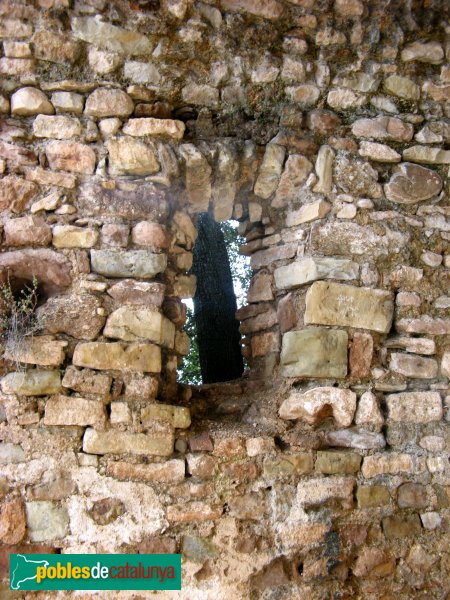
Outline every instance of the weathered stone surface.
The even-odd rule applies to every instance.
[[[425,508],[428,504],[427,490],[425,486],[421,484],[408,482],[401,485],[397,490],[397,501],[400,508]]]
[[[142,455],[169,456],[172,454],[174,441],[173,434],[167,432],[146,434],[138,433],[132,433],[115,430],[104,431],[98,431],[89,427],[85,433],[83,439],[83,451],[92,454],[125,454]]]
[[[78,397],[70,397],[61,395],[57,395],[48,399],[45,405],[44,425],[70,425],[84,426],[88,425],[101,427],[105,424],[106,418],[105,408],[103,402],[94,400],[90,400]]]
[[[385,194],[388,199],[394,202],[402,204],[413,204],[433,197],[438,195],[442,188],[442,180],[438,173],[429,169],[410,163],[402,163],[394,173],[389,181],[384,187]]]
[[[180,156],[184,159],[186,166],[186,190],[189,202],[194,212],[202,212],[207,211],[212,192],[211,179],[212,170],[206,159],[200,151],[192,144],[184,144],[179,148]]]
[[[274,193],[277,188],[280,178],[286,152],[285,148],[276,144],[267,144],[264,156],[255,184],[254,191],[256,195],[262,198],[267,199]]]
[[[246,319],[241,323],[240,328],[240,332],[245,335],[273,327],[277,322],[277,317],[276,312],[274,308],[270,307],[268,310],[264,311],[253,317]]]
[[[341,88],[333,89],[328,92],[327,99],[327,104],[335,110],[339,111],[358,108],[365,105],[367,101],[367,99],[365,95],[355,92],[349,89]]]
[[[410,515],[397,515],[390,517],[385,517],[382,521],[382,527],[386,538],[391,539],[402,538],[414,536],[418,536],[422,533],[422,529],[420,519],[417,514],[412,514]]]
[[[411,140],[414,134],[414,130],[412,125],[394,117],[381,116],[371,119],[366,118],[357,120],[353,123],[352,132],[356,137],[371,138],[392,141],[406,142]]]
[[[389,292],[367,288],[358,288],[342,284],[318,281],[314,283],[308,291],[306,299],[305,323],[346,326],[372,330],[387,334],[391,327],[394,307],[393,302],[393,295]]]
[[[116,89],[98,88],[88,96],[85,106],[84,113],[89,116],[100,118],[111,117],[127,117],[134,111],[134,104],[131,98],[124,91]]]
[[[31,370],[27,372],[13,372],[9,373],[3,377],[1,384],[3,392],[7,394],[14,394],[22,396],[39,396],[59,393],[61,390],[61,380],[59,371],[55,370]]]
[[[24,538],[26,527],[26,523],[25,512],[22,500],[20,498],[16,498],[9,501],[2,502],[0,505],[0,541],[4,544],[17,544]]]
[[[270,353],[274,353],[279,352],[280,343],[279,336],[278,332],[269,332],[260,334],[256,335],[253,335],[251,341],[251,349],[253,357],[264,356]]]
[[[362,473],[365,478],[372,478],[381,475],[389,474],[394,475],[404,472],[405,473],[413,473],[415,466],[412,455],[392,452],[389,453],[381,454],[375,454],[370,456],[366,456],[363,460]]]
[[[450,333],[450,319],[445,319],[433,318],[428,315],[417,318],[407,318],[396,321],[395,325],[398,332],[405,333],[411,333],[437,335],[445,335]]]
[[[146,250],[131,250],[127,251],[117,250],[91,250],[91,264],[92,270],[102,275],[109,277],[132,277],[148,279],[165,270],[167,263],[167,256],[164,254],[156,254]]]
[[[51,169],[66,171],[83,174],[93,174],[96,163],[96,156],[94,150],[87,145],[75,142],[61,141],[52,141],[46,147],[46,155]]]
[[[4,355],[8,360],[18,360],[22,363],[33,364],[43,366],[56,366],[64,362],[65,356],[64,348],[67,346],[68,342],[55,340],[50,336],[39,336],[31,337],[17,352],[16,350],[14,358],[7,348]]]
[[[372,508],[383,505],[388,504],[390,499],[389,491],[387,487],[379,485],[374,485],[370,486],[358,486],[356,494],[359,509],[360,508]]]
[[[15,213],[19,213],[24,211],[29,201],[35,196],[37,189],[35,184],[14,175],[7,175],[0,180],[0,210],[10,210]]]
[[[399,235],[397,232],[388,231],[389,235],[379,235],[376,230],[368,225],[361,226],[356,223],[349,223],[332,222],[313,225],[311,231],[311,242],[312,250],[321,254],[328,255],[348,256],[354,254],[369,257],[378,257],[381,255],[386,255],[390,252],[397,252],[407,244],[408,236]]]
[[[80,186],[76,204],[80,212],[85,216],[120,217],[128,221],[144,219],[157,221],[167,216],[168,206],[165,193],[150,182],[140,181],[134,182],[132,186],[117,187],[110,190],[104,188],[100,185],[88,182]]]
[[[108,337],[120,339],[127,341],[133,341],[147,339],[172,350],[174,346],[175,325],[160,313],[147,307],[135,306],[123,306],[111,313],[108,318],[104,330],[104,335]]]
[[[236,150],[233,145],[225,143],[219,142],[217,146],[218,152],[217,164],[214,179],[214,183],[212,191],[212,198],[214,210],[214,219],[217,221],[222,221],[230,219],[232,215],[234,206],[234,202],[238,185],[239,164],[238,163]],[[250,203],[249,209],[252,207]]]
[[[315,466],[316,471],[323,474],[350,474],[358,472],[359,470],[362,458],[360,455],[353,452],[337,451],[318,451]]]
[[[436,164],[450,164],[450,151],[439,148],[417,145],[408,148],[403,151],[403,160],[433,165]]]
[[[148,84],[157,85],[161,80],[161,76],[155,65],[149,62],[131,61],[127,61],[124,65],[124,77],[138,84]]]
[[[377,162],[386,163],[396,163],[401,161],[401,155],[393,149],[386,145],[373,142],[368,142],[364,141],[360,143],[359,151],[359,155],[370,159]]]
[[[37,166],[35,169],[27,169],[26,174],[26,179],[41,185],[52,185],[70,189],[74,189],[76,182],[76,176],[70,173],[58,173],[43,169]]]
[[[124,54],[135,55],[141,55],[150,53],[152,49],[152,44],[149,38],[135,31],[130,31],[96,19],[95,17],[76,17],[72,19],[72,30],[74,36],[85,41],[106,49]]]
[[[41,217],[32,216],[23,217],[6,221],[4,225],[5,241],[7,246],[24,246],[28,245],[41,246],[47,246],[51,240],[51,229]]]
[[[335,447],[347,447],[365,450],[374,449],[381,449],[385,447],[386,443],[383,435],[379,433],[375,433],[362,429],[343,429],[336,431],[331,431],[326,434],[326,440],[329,445]]]
[[[161,352],[159,347],[153,344],[137,343],[127,345],[122,343],[89,342],[91,343],[79,343],[75,348],[73,359],[73,364],[76,366],[86,367],[101,370],[120,370],[157,373],[161,371]]]
[[[270,248],[256,252],[251,256],[250,265],[255,270],[265,266],[267,266],[276,261],[291,258],[296,254],[297,244],[287,244]]]
[[[28,531],[30,539],[34,542],[49,541],[55,539],[64,539],[67,533],[69,525],[69,516],[65,507],[49,501],[34,501],[26,503],[26,512]]]
[[[334,179],[341,190],[353,196],[360,197],[380,198],[382,194],[382,187],[377,183],[378,173],[369,163],[352,158],[351,160],[346,156],[339,156],[336,162],[334,174]]]
[[[102,304],[99,298],[92,294],[76,294],[49,298],[45,304],[38,309],[38,314],[45,330],[52,334],[63,333],[77,339],[94,339],[99,333],[105,322],[105,317],[101,314],[99,314]]]
[[[74,366],[69,366],[66,370],[62,382],[62,386],[82,393],[95,394],[105,396],[109,394],[112,382],[112,377],[106,374],[101,373],[97,373],[88,369],[77,370]]]
[[[283,12],[283,5],[276,0],[222,0],[221,5],[222,9],[226,11],[248,13],[254,15],[263,17],[267,19],[274,20],[279,18]]]
[[[292,101],[297,103],[301,106],[305,108],[315,105],[320,95],[320,90],[317,86],[310,84],[303,84],[303,85],[288,87],[286,89],[286,94],[290,97]]]
[[[2,442],[0,445],[0,464],[15,464],[23,462],[26,460],[25,453],[23,449],[20,445],[6,442]]]
[[[6,17],[3,17],[0,27],[0,38],[26,38],[32,35],[32,27],[31,23],[25,22],[18,18],[9,18],[7,13],[8,7],[6,6],[4,11],[2,11],[2,15],[6,14]]]
[[[271,288],[273,280],[272,276],[268,272],[261,271],[252,277],[247,295],[247,300],[249,303],[253,303],[273,300],[273,293]]]
[[[327,145],[323,145],[320,149],[316,160],[315,169],[319,180],[312,190],[318,193],[328,194],[331,192],[333,173],[333,166],[335,154],[332,148]]]
[[[438,364],[436,360],[417,356],[411,356],[410,354],[396,353],[392,353],[390,357],[389,368],[393,371],[404,375],[408,377],[431,379],[437,376],[438,372]]]
[[[355,423],[369,430],[380,431],[384,423],[384,419],[379,406],[377,398],[371,391],[368,391],[363,393],[358,403],[358,406],[355,417]]]
[[[280,362],[283,377],[334,377],[341,378],[347,375],[347,345],[348,339],[347,332],[314,327],[298,331],[286,332],[283,337]]]
[[[209,107],[216,108],[219,100],[219,93],[218,89],[212,86],[204,84],[189,83],[182,88],[182,98],[187,104],[199,105],[203,107]]]
[[[409,100],[419,100],[420,96],[420,87],[408,78],[395,75],[391,75],[384,80],[383,85],[384,89],[387,93],[392,94],[401,98]]]
[[[24,116],[31,116],[39,114],[52,115],[54,112],[54,108],[46,96],[42,91],[32,87],[26,87],[18,90],[11,97],[11,112],[13,115]]]
[[[418,61],[418,62],[434,64],[440,64],[444,58],[444,52],[440,43],[436,41],[424,42],[416,41],[404,47],[401,53],[401,60],[404,62]]]
[[[50,116],[40,114],[35,119],[33,123],[33,133],[35,137],[42,138],[68,139],[80,135],[82,131],[82,128],[79,120],[75,117],[59,116]]]
[[[289,227],[297,226],[303,223],[310,222],[314,220],[321,219],[329,213],[331,209],[331,204],[322,199],[302,205],[300,209],[293,211],[289,211],[286,217],[286,225]]]
[[[145,118],[135,118],[127,121],[123,128],[123,133],[132,136],[153,136],[177,140],[181,140],[183,137],[185,129],[185,124],[181,121],[169,119]]]
[[[0,254],[0,270],[9,272],[10,277],[32,281],[35,276],[46,292],[51,293],[57,291],[59,292],[70,285],[71,281],[71,265],[67,258],[49,249],[25,249]]]
[[[373,337],[369,334],[358,332],[354,332],[349,355],[349,360],[350,376],[357,378],[364,378],[369,376],[373,353]]]
[[[54,107],[57,112],[66,112],[75,114],[79,115],[82,114],[84,107],[84,97],[80,94],[74,92],[64,91],[57,91],[52,94],[51,101]]]
[[[80,43],[71,39],[66,35],[51,31],[42,30],[35,33],[32,39],[34,50],[34,56],[40,60],[64,64],[70,63],[72,64],[76,62],[79,56],[81,50]]]
[[[223,513],[223,505],[209,504],[205,502],[188,502],[190,503],[176,504],[167,507],[167,518],[170,523],[187,523],[201,521],[206,521],[219,519]]]
[[[79,227],[68,225],[58,225],[53,228],[53,245],[57,248],[90,248],[96,244],[99,236],[98,231],[92,229]]]
[[[300,419],[311,425],[315,425],[322,420],[332,415],[338,425],[342,427],[348,427],[352,422],[356,408],[356,394],[350,390],[330,387],[317,387],[303,393],[292,392],[288,398],[284,400],[279,410],[279,414],[281,418],[291,420],[296,419]]]
[[[110,223],[105,223],[102,228],[101,233],[102,241],[104,245],[115,247],[127,247],[128,243],[129,235],[130,230],[128,224]]]
[[[317,257],[305,257],[286,266],[278,267],[274,272],[275,282],[277,289],[287,289],[303,285],[319,279],[328,279],[353,280],[358,278],[359,268],[358,264],[348,259],[341,259]]]
[[[389,394],[386,398],[386,402],[388,409],[388,415],[391,420],[404,423],[426,423],[441,420],[443,415],[442,401],[439,392],[404,392],[397,394]]]
[[[372,547],[367,547],[361,552],[358,557],[353,568],[353,572],[356,577],[364,577],[370,579],[378,579],[387,577],[395,571],[396,565],[395,557],[390,554],[388,550],[382,548]]]
[[[160,307],[164,299],[164,294],[165,288],[164,284],[151,282],[140,282],[132,280],[123,280],[110,287],[107,292],[111,296],[120,304],[125,304],[148,305]]]
[[[189,408],[159,403],[149,405],[141,411],[141,420],[144,425],[150,425],[156,421],[161,421],[169,424],[175,428],[180,428],[184,429],[189,427],[191,423],[191,418]]]
[[[193,298],[195,294],[197,280],[195,275],[189,275],[191,276],[183,275],[179,275],[176,279],[173,286],[173,295],[183,299]]]
[[[301,191],[301,185],[305,182],[313,167],[312,163],[305,157],[297,154],[290,154],[287,160],[277,188],[275,197],[271,203],[273,207],[278,208],[284,206],[289,202],[299,198]]]
[[[324,478],[312,478],[299,483],[297,489],[297,502],[303,507],[322,505],[331,500],[338,500],[342,502],[343,507],[347,508],[351,508],[353,504],[353,491],[355,484],[354,478],[350,477],[328,477]]]
[[[122,461],[112,462],[108,463],[106,471],[107,475],[122,481],[132,480],[153,483],[178,483],[184,481],[185,477],[185,460],[173,459],[161,463],[139,464],[134,464]]]
[[[166,249],[169,245],[170,239],[165,227],[157,223],[153,223],[149,221],[143,221],[138,223],[133,227],[131,235],[132,242],[137,245],[150,247],[160,249]]]
[[[156,172],[160,170],[160,166],[158,160],[152,147],[141,141],[130,137],[122,137],[114,139],[110,139],[106,144],[109,154],[109,171],[111,175],[119,176],[124,175],[148,175]]]

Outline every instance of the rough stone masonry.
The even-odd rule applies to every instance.
[[[182,600],[448,599],[450,537],[449,407],[448,379],[450,368],[448,176],[450,163],[450,50],[447,2],[390,0],[0,0],[0,143],[1,277],[19,286],[38,278],[40,332],[1,362],[0,431],[0,577],[7,585],[9,552],[83,552],[183,553],[183,590],[175,596]],[[238,219],[253,272],[247,305],[239,310],[243,351],[251,367],[240,381],[191,388],[177,381],[177,364],[189,350],[182,299],[194,295],[196,281],[190,273],[198,212],[210,211],[216,220]],[[153,598],[153,594],[123,592],[89,598]],[[44,598],[74,598],[76,593],[54,592]],[[7,598],[24,598],[20,593],[1,592]],[[162,591],[157,598],[175,598]]]

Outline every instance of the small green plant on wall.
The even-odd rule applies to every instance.
[[[0,341],[2,358],[14,363],[16,370],[20,369],[22,356],[31,337],[40,330],[40,326],[36,312],[38,300],[38,281],[36,277],[16,289],[8,278],[5,282],[0,283]]]

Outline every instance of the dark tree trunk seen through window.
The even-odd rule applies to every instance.
[[[200,364],[203,383],[212,383],[232,380],[241,377],[243,370],[243,360],[240,347],[239,323],[234,316],[237,308],[229,262],[224,237],[220,227],[208,213],[201,213],[198,219],[198,236],[193,252],[193,263],[192,272],[197,276],[197,287],[194,299],[194,316],[197,332]]]

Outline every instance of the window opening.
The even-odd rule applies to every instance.
[[[191,340],[191,347],[189,355],[185,357],[178,371],[180,382],[196,384],[220,382],[240,378],[246,366],[241,351],[239,324],[235,317],[236,309],[245,304],[251,276],[249,258],[239,253],[239,246],[246,242],[238,233],[236,221],[216,223],[208,213],[201,213],[198,218],[198,237],[194,249],[194,262],[192,271],[197,277],[197,290],[193,301],[186,301],[187,311],[185,330]]]

